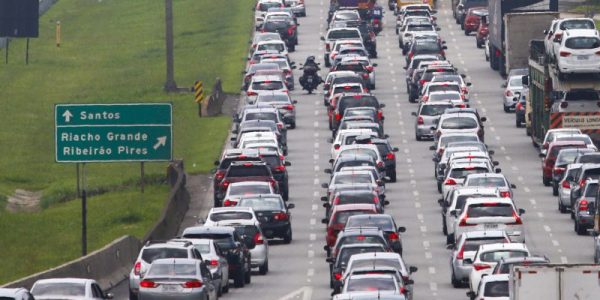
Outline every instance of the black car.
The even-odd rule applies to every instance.
[[[380,199],[376,192],[370,189],[353,189],[351,190],[344,190],[336,192],[330,200],[326,196],[320,199],[327,202],[322,205],[325,209],[325,218],[329,219],[331,210],[333,206],[339,205],[350,204],[375,204],[379,212],[383,213],[384,206],[390,203],[385,200]]]
[[[214,227],[199,226],[197,227],[191,227],[187,228],[183,231],[182,238],[189,239],[209,239],[214,240],[227,260],[229,265],[230,278],[233,278],[235,287],[243,287],[246,283],[250,283],[251,277],[251,267],[250,252],[241,236],[236,232],[235,228],[231,227],[220,226]]]
[[[292,240],[291,214],[289,210],[295,207],[294,204],[286,204],[280,195],[272,194],[267,194],[263,195],[256,195],[241,197],[237,206],[252,207],[260,224],[260,227],[265,236],[270,239],[275,238],[279,238],[283,239],[284,243],[289,244]]]
[[[216,208],[218,203],[217,191],[220,184],[224,177],[227,170],[233,161],[261,161],[261,159],[258,155],[258,151],[251,149],[242,150],[240,149],[229,149],[225,150],[220,160],[214,162],[216,168],[212,171],[214,175],[213,180],[213,186],[214,194],[213,192],[214,205]]]
[[[260,149],[258,155],[271,169],[272,174],[274,178],[277,182],[279,187],[279,191],[286,202],[289,198],[288,172],[286,167],[291,166],[291,162],[285,161],[285,157],[281,156],[277,152],[270,150],[264,150]]]
[[[425,69],[417,69],[413,71],[412,76],[408,81],[407,83],[407,87],[409,98],[408,97],[409,102],[414,103],[418,99],[420,90],[419,87],[419,82],[424,73]]]
[[[254,161],[233,161],[230,165],[220,183],[215,191],[215,207],[220,207],[224,204],[222,202],[227,192],[228,187],[231,183],[249,181],[256,181],[269,182],[275,191],[279,193],[277,182],[274,178],[268,165],[262,161],[258,162]]]
[[[280,34],[283,41],[285,42],[288,49],[291,52],[295,51],[295,47],[298,43],[297,29],[297,25],[292,18],[284,16],[276,16],[278,17],[273,17],[264,22],[261,28],[261,32],[276,32]]]
[[[368,215],[357,215],[349,217],[346,224],[346,228],[375,227],[379,228],[381,230],[385,233],[388,243],[395,253],[402,255],[403,251],[402,242],[399,234],[406,231],[405,227],[397,227],[395,222],[392,216],[386,214],[372,215]]]
[[[386,176],[390,177],[391,182],[397,182],[396,163],[396,157],[394,153],[400,150],[396,147],[392,147],[387,139],[371,139],[371,143],[376,145],[379,151],[381,156],[384,160],[385,168],[386,172]]]

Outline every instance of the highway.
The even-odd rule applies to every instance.
[[[387,198],[391,203],[385,210],[395,218],[397,224],[408,229],[402,236],[405,262],[420,268],[414,275],[414,299],[466,299],[466,289],[454,289],[450,283],[450,250],[446,249],[445,237],[442,233],[440,211],[437,201],[440,196],[437,191],[433,174],[432,152],[428,149],[432,142],[416,142],[414,135],[414,117],[410,115],[418,106],[408,102],[405,84],[404,58],[398,46],[397,36],[394,31],[395,15],[385,8],[384,31],[378,36],[377,81],[377,89],[372,92],[385,104],[385,129],[393,146],[401,148],[397,155],[398,182],[387,184]],[[557,209],[557,201],[550,188],[542,186],[540,161],[537,150],[526,135],[524,129],[515,127],[514,114],[504,113],[501,100],[503,79],[489,68],[482,49],[476,49],[474,37],[466,37],[452,18],[449,2],[440,0],[438,4],[438,25],[443,29],[439,32],[447,42],[447,57],[472,84],[470,92],[471,105],[479,109],[480,114],[488,118],[485,125],[487,146],[495,151],[494,159],[499,161],[502,171],[512,183],[516,184],[515,201],[518,207],[526,210],[523,220],[527,245],[533,253],[545,255],[554,263],[593,263],[593,238],[589,236],[576,236],[568,214],[560,214]],[[294,241],[289,245],[272,244],[270,250],[270,270],[266,277],[253,273],[252,283],[241,289],[233,289],[221,299],[329,299],[331,291],[328,284],[329,271],[323,248],[325,241],[325,227],[320,221],[324,213],[320,199],[326,192],[319,186],[330,178],[322,170],[329,167],[330,144],[325,140],[331,136],[327,126],[327,117],[321,93],[309,95],[297,85],[292,98],[297,100],[297,128],[288,132],[290,187],[290,201],[297,206],[292,212]],[[299,44],[290,57],[298,64],[303,62],[307,56],[314,55],[322,62],[324,47],[320,37],[325,34],[328,0],[306,0],[307,18],[299,18]],[[126,283],[115,290],[117,299],[126,299]],[[296,69],[296,82],[302,72]],[[327,75],[324,69],[320,75]]]

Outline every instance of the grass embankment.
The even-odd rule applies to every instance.
[[[191,94],[165,94],[162,89],[165,80],[164,19],[164,0],[113,0],[95,1],[61,0],[40,19],[40,37],[30,41],[30,64],[24,65],[25,40],[13,40],[10,45],[9,65],[0,64],[0,142],[0,203],[18,188],[43,192],[43,202],[51,207],[39,213],[10,215],[0,209],[1,246],[0,259],[5,267],[0,272],[0,283],[76,258],[79,252],[79,202],[52,205],[74,197],[76,180],[74,165],[54,163],[53,105],[59,103],[156,102],[171,101],[174,105],[174,156],[185,160],[186,171],[194,173],[207,172],[220,151],[230,125],[229,116],[199,119]],[[232,94],[238,92],[252,21],[253,0],[176,0],[174,4],[175,64],[175,79],[179,86],[189,87],[200,78],[210,90],[216,76],[221,77],[225,91]],[[105,163],[87,165],[87,182],[90,189],[115,192],[90,198],[102,215],[90,216],[90,251],[123,234],[133,234],[141,237],[158,216],[167,193],[165,186],[149,187],[144,200],[134,187],[139,177],[139,164],[130,164]],[[146,173],[149,178],[157,178],[165,175],[165,163],[146,164]],[[62,39],[60,47],[55,45],[55,23],[61,21]],[[125,225],[118,220],[129,220]],[[132,214],[140,218],[127,218]]]

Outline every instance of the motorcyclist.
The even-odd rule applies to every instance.
[[[315,60],[315,56],[308,56],[302,68],[303,70],[303,74],[299,79],[300,83],[303,87],[303,88],[307,89],[307,85],[306,78],[309,76],[314,76],[313,83],[317,85],[324,81],[322,79],[317,72],[321,70],[318,64]],[[312,88],[316,88],[316,86]]]

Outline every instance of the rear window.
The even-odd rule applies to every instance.
[[[260,158],[256,157],[241,157],[243,158],[238,157],[234,157],[232,158],[226,158],[222,160],[219,166],[219,168],[223,169],[227,169],[231,164],[234,161],[261,161]]]
[[[364,65],[363,65],[359,63],[352,63],[350,64],[340,64],[336,66],[336,71],[348,71],[361,72],[365,72],[365,70]]]
[[[486,203],[482,204],[478,204],[470,205],[468,209],[467,214],[469,218],[488,217],[513,217],[514,213],[513,207],[509,204],[505,203]]]
[[[80,283],[41,283],[35,285],[31,292],[35,296],[55,295],[74,296],[84,297],[86,295],[85,290],[85,285]]]
[[[222,221],[227,220],[251,220],[253,217],[252,213],[248,212],[230,211],[226,211],[228,212],[224,212],[212,213],[210,216],[210,220],[214,222]]]
[[[280,52],[282,52],[286,49],[285,48],[284,44],[278,43],[268,43],[264,44],[258,45],[257,49],[258,51],[267,50],[274,50]],[[279,63],[280,67],[283,67],[287,65],[283,64],[280,64]]]
[[[455,168],[451,170],[449,177],[454,178],[463,178],[471,174],[487,173],[490,171],[486,168],[476,167],[469,167],[467,168]]]
[[[350,292],[355,291],[394,291],[396,288],[395,283],[393,277],[377,277],[373,278],[364,278],[358,279],[350,278],[347,283],[348,287],[347,285],[346,291]]]
[[[509,242],[502,238],[476,238],[472,239],[467,239],[464,244],[464,251],[476,251],[478,250],[480,245],[490,244],[497,243],[504,243]]]
[[[357,210],[352,210],[350,211],[341,211],[336,213],[335,215],[333,224],[345,224],[348,218],[351,216],[355,215],[368,214],[373,213],[369,211]]]
[[[488,187],[505,187],[507,186],[505,180],[501,177],[480,177],[476,178],[473,178],[469,179],[466,185],[467,186]]]
[[[435,31],[435,28],[431,25],[410,25],[410,23],[407,27],[407,31],[413,31],[417,32],[422,31]]]
[[[352,218],[347,222],[346,227],[376,227],[384,231],[395,231],[394,225],[391,219],[387,218],[376,217],[372,218],[363,217],[359,218]]]
[[[585,170],[581,177],[581,179],[599,179],[600,175],[600,168],[593,168],[595,169],[591,169]]]
[[[517,76],[519,77],[515,77],[511,78],[509,82],[509,86],[514,87],[521,87],[523,86],[522,81],[522,76]]]
[[[150,268],[148,272],[148,276],[192,276],[196,275],[197,271],[196,265],[187,263],[183,264],[184,263],[178,263],[166,264],[160,263],[162,264],[153,264]]]
[[[382,266],[395,268],[399,270],[403,269],[398,260],[394,259],[367,259],[363,260],[359,260],[354,262],[352,266],[354,268],[359,269],[357,268],[371,267],[375,265],[378,266]]]
[[[281,161],[278,157],[270,155],[271,156],[262,156],[262,160],[266,163],[272,168],[274,168],[281,165]]]
[[[461,195],[457,196],[456,201],[456,209],[460,210],[464,209],[465,204],[467,199],[477,197],[495,197],[498,195],[486,195],[476,194],[473,194],[469,195]]]
[[[435,116],[442,115],[445,111],[447,108],[451,108],[454,106],[451,104],[446,104],[442,105],[423,105],[420,112],[420,115],[431,116]]]
[[[561,135],[556,137],[556,141],[581,141],[588,145],[592,144],[591,138],[588,136],[575,136]]]
[[[350,161],[341,162],[336,169],[336,171],[339,171],[341,168],[346,167],[365,166],[374,166],[376,165],[372,162],[370,161],[352,160],[348,160]]]
[[[246,113],[245,115],[245,119],[243,120],[266,120],[277,121],[277,117],[276,113],[272,112],[258,112],[254,113]]]
[[[513,266],[530,265],[539,265],[544,264],[546,263],[538,262],[533,262],[535,263],[530,262],[526,262],[522,261],[524,262],[512,263],[505,263],[501,265],[499,269],[497,274],[509,274],[511,269]]]
[[[354,247],[352,248],[346,248],[342,249],[336,261],[337,266],[346,266],[351,256],[355,254],[367,253],[380,252],[384,252],[383,248],[381,247]]]
[[[430,100],[434,101],[447,100],[462,100],[461,95],[457,93],[437,93],[435,94],[430,94],[429,99]],[[457,86],[454,87],[458,88]]]
[[[339,155],[341,156],[350,155],[368,155],[374,158],[378,157],[377,156],[377,153],[372,149],[362,148],[358,148],[360,149],[350,149],[342,151]]]
[[[341,97],[339,104],[339,111],[342,112],[346,109],[352,107],[372,107],[378,109],[380,105],[376,97],[370,96],[355,96]]]
[[[422,42],[414,45],[413,50],[418,51],[440,51],[441,48],[437,42]]]
[[[440,144],[443,148],[444,147],[450,143],[462,142],[466,142],[470,141],[477,142],[479,141],[477,136],[467,136],[459,135],[457,136],[442,136],[440,139]]]
[[[444,91],[453,91],[460,92],[460,88],[458,85],[454,84],[439,84],[434,85],[430,85],[428,90],[429,92]]]
[[[345,175],[339,175],[335,176],[335,180],[334,183],[337,184],[342,184],[363,183],[370,183],[372,182],[371,177],[369,174],[349,174]]]
[[[360,83],[362,84],[363,82],[361,78],[352,76],[353,77],[337,77],[333,79],[331,83],[332,85],[336,84],[345,83]]]
[[[579,163],[600,163],[600,155],[583,155],[583,156],[579,158]]]
[[[598,192],[598,184],[595,184],[589,183],[585,193],[585,197],[595,198]]]
[[[281,202],[278,198],[266,198],[262,198],[250,199],[243,199],[239,202],[238,206],[245,207],[252,207],[256,211],[283,210],[283,206]]]
[[[476,120],[472,118],[464,117],[449,117],[451,118],[444,119],[441,125],[442,130],[443,129],[470,129],[477,128],[478,125]]]
[[[523,251],[513,250],[499,250],[501,251],[497,251],[482,253],[480,256],[480,260],[484,262],[497,262],[504,258],[504,259],[508,258],[521,257],[527,257],[528,253]]]
[[[283,103],[289,103],[289,96],[285,95],[270,95],[262,94],[264,95],[259,95],[257,99],[257,102],[276,103],[278,102]]]
[[[360,38],[359,32],[356,30],[333,30],[335,31],[330,31],[328,34],[327,39],[331,40],[340,39],[345,39]]]
[[[262,12],[266,12],[270,9],[268,8],[281,7],[280,3],[276,2],[262,2],[264,3],[260,3],[258,8],[259,8],[258,10]]]
[[[561,30],[578,29],[595,29],[595,26],[593,22],[589,20],[566,20],[568,21],[563,21],[560,26],[559,26]]]
[[[227,174],[228,177],[263,177],[271,175],[268,168],[265,166],[230,166],[229,170]]]
[[[282,89],[284,85],[281,81],[264,81],[262,82],[253,82],[252,85],[252,89],[255,90],[278,90]]]
[[[360,49],[345,49],[339,52],[343,55],[348,54],[357,54],[363,56],[367,55],[366,54],[364,50]]]
[[[572,163],[574,162],[576,158],[580,153],[581,152],[573,151],[560,151],[557,158],[556,163],[556,165],[560,165]]]
[[[564,99],[568,101],[596,101],[600,100],[600,93],[594,90],[570,90],[570,91],[566,93]]]
[[[188,258],[188,253],[186,249],[174,248],[147,248],[143,250],[142,256],[142,260],[148,263],[152,263],[155,259],[172,258]]]
[[[268,194],[271,192],[270,188],[268,184],[259,184],[261,185],[255,184],[257,185],[244,185],[230,186],[229,189],[229,194],[232,195],[241,195],[262,194]]]
[[[253,239],[256,234],[260,232],[259,231],[257,227],[252,225],[246,225],[244,226],[237,226],[236,225],[235,230],[240,236],[244,236],[248,238]]]
[[[225,251],[231,249],[235,248],[235,243],[232,236],[229,234],[221,233],[223,234],[215,233],[202,233],[198,234],[186,234],[182,237],[193,239],[211,239],[217,244],[220,249]]]
[[[356,85],[354,86],[346,86],[336,87],[333,92],[333,94],[344,93],[361,93],[362,91],[361,87]]]
[[[508,281],[494,281],[490,282],[487,282],[485,286],[484,295],[486,297],[509,297],[509,290]]]

